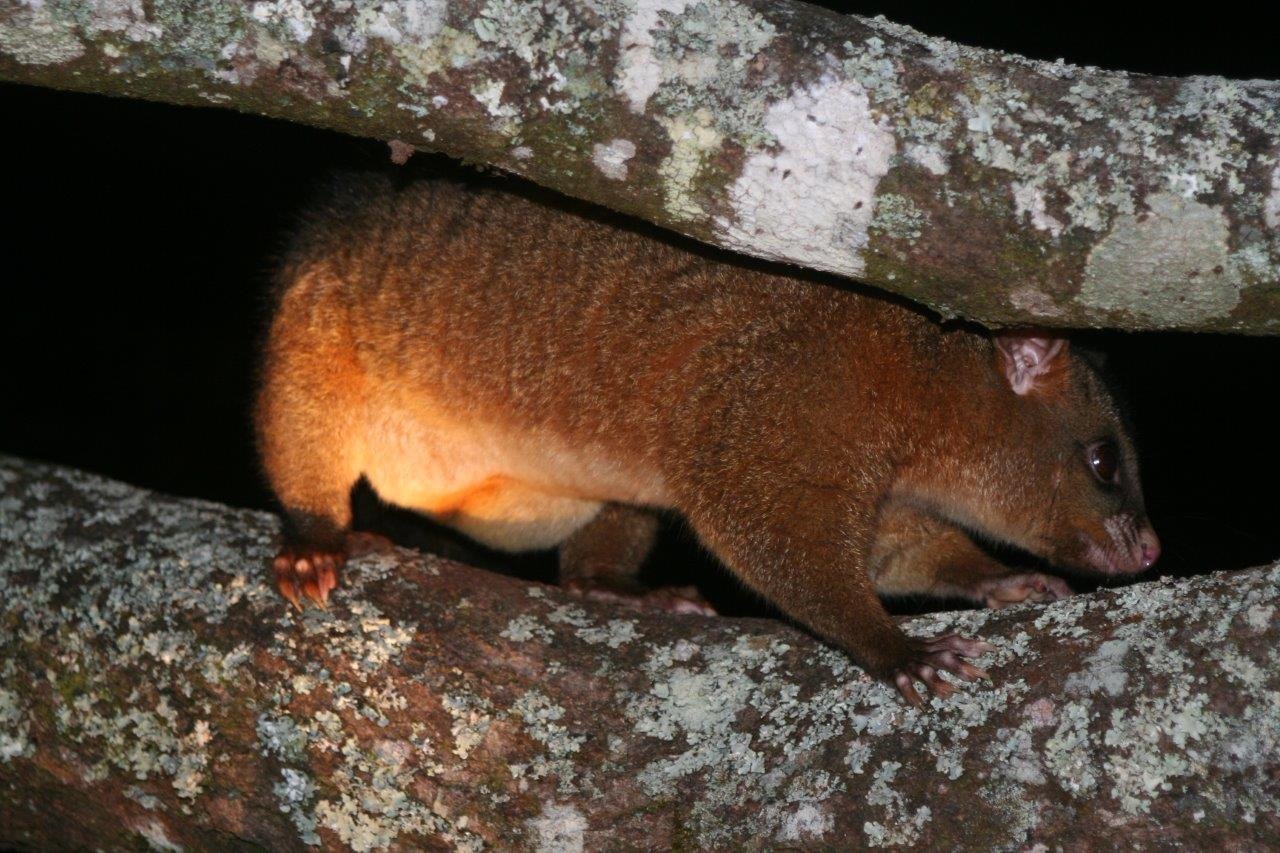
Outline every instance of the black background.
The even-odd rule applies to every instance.
[[[248,416],[256,342],[266,318],[265,296],[272,257],[299,208],[328,173],[343,168],[385,168],[384,145],[243,115],[0,85],[0,194],[8,221],[0,227],[0,276],[5,284],[0,345],[0,452],[70,464],[163,491],[255,507],[272,505],[253,458]],[[1136,427],[1150,511],[1167,549],[1160,570],[1175,573],[1255,564],[1279,555],[1275,397],[1280,341],[1203,335],[1110,333],[1094,336],[1110,358]],[[1154,73],[1280,78],[1274,33],[1241,4],[1215,4],[1211,16],[1171,13],[1125,18],[1114,5],[1101,17],[1074,3],[1051,6],[899,3],[845,3],[850,11],[879,14],[967,43],[1010,50],[1037,57]],[[674,549],[667,561],[692,561],[692,549]]]

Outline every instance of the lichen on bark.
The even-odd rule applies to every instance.
[[[654,614],[574,598],[559,591],[402,550],[367,555],[352,562],[329,610],[295,613],[267,584],[266,566],[279,526],[271,515],[162,496],[64,468],[0,459],[0,846],[118,848],[147,844],[202,849],[246,842],[281,849],[442,845],[467,849],[564,848],[886,845],[1020,850],[1084,833],[1120,834],[1130,843],[1249,846],[1280,834],[1280,619],[1280,566],[1147,583],[1041,606],[936,614],[906,621],[911,634],[954,630],[983,636],[998,649],[979,661],[995,678],[916,711],[833,649],[775,621]]]

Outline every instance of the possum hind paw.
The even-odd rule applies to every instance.
[[[930,693],[945,699],[954,692],[954,686],[940,676],[940,672],[948,672],[965,681],[991,678],[984,670],[967,662],[961,658],[972,658],[984,653],[994,651],[995,647],[987,643],[952,634],[932,639],[912,640],[908,660],[896,669],[892,678],[895,686],[907,702],[918,708],[925,703],[914,685],[916,681],[922,682]]]
[[[597,578],[580,578],[564,582],[565,589],[584,598],[621,604],[638,609],[684,614],[711,616],[717,615],[716,611],[697,591],[695,586],[647,588],[626,585]]]
[[[297,610],[302,610],[304,597],[323,609],[327,606],[329,592],[337,586],[339,569],[345,562],[346,556],[343,552],[329,550],[285,548],[273,560],[272,565],[277,589]]]
[[[983,584],[977,591],[987,608],[998,609],[1022,603],[1027,601],[1044,602],[1054,601],[1071,596],[1074,592],[1061,578],[1039,573],[1028,573],[1009,576]]]

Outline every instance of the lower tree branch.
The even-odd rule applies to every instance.
[[[1050,63],[952,44],[879,19],[842,16],[789,0],[631,0],[609,4],[574,0],[393,0],[320,4],[285,0],[107,0],[0,0],[0,79],[186,104],[218,105],[395,141],[398,159],[416,146],[495,166],[736,251],[849,276],[918,300],[942,314],[991,323],[1280,333],[1280,82],[1162,78]]]
[[[278,526],[272,516],[155,494],[66,469],[0,459],[0,846],[226,848],[248,843],[279,849],[436,846],[562,849],[736,845],[919,845],[931,848],[1003,848],[1082,837],[1122,838],[1134,846],[1259,845],[1280,835],[1280,623],[1276,620],[1280,566],[1147,584],[1007,611],[950,613],[910,620],[907,630],[979,633],[999,648],[982,662],[996,679],[916,711],[815,639],[772,621],[641,614],[400,549],[355,560],[330,610],[295,613],[264,582]]]

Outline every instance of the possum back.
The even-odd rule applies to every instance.
[[[552,212],[514,193],[476,192],[446,181],[420,183],[398,193],[385,181],[349,185],[300,232],[283,269],[280,307],[272,330],[267,375],[281,393],[265,393],[266,408],[318,437],[327,454],[343,461],[342,477],[363,474],[385,500],[430,514],[489,545],[512,550],[552,547],[592,518],[603,501],[668,505],[659,458],[667,424],[713,357],[726,363],[709,367],[730,374],[733,358],[750,354],[753,340],[788,326],[776,280],[754,291],[749,272],[730,284],[715,264],[659,241],[636,237],[608,223]],[[811,325],[822,313],[812,306],[804,320]],[[341,426],[316,429],[315,417]],[[300,400],[321,411],[297,412]]]

